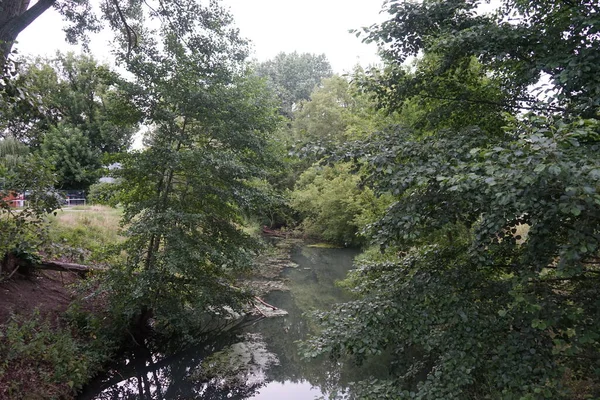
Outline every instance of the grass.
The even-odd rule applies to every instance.
[[[95,259],[107,248],[112,245],[118,244],[125,239],[120,235],[120,224],[122,210],[105,206],[79,206],[58,211],[56,216],[52,216],[48,219],[50,224],[49,235],[50,243],[49,248],[46,252],[55,258],[65,258],[75,262],[84,262]]]

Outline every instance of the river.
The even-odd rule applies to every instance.
[[[304,339],[317,329],[305,313],[316,309],[327,310],[335,303],[348,300],[350,295],[336,285],[350,270],[357,251],[349,249],[336,249],[298,246],[292,250],[292,261],[297,266],[285,268],[280,275],[289,290],[270,292],[264,299],[271,304],[286,311],[288,315],[262,319],[251,324],[236,333],[222,337],[215,342],[157,363],[142,378],[116,379],[111,387],[93,395],[87,394],[80,398],[101,400],[116,399],[204,399],[208,400],[225,399],[287,400],[344,399],[349,397],[347,382],[364,377],[364,370],[350,363],[344,363],[327,357],[309,362],[300,357],[296,342]],[[377,366],[371,365],[368,372],[373,373]]]

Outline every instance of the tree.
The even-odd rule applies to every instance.
[[[55,7],[72,24],[64,30],[67,34],[67,38],[71,43],[81,38],[86,30],[97,31],[101,28],[91,10],[91,6],[88,1],[76,2],[66,2],[54,0],[45,0],[37,1],[33,6],[29,7],[31,0],[1,0],[0,5],[0,66],[4,65],[4,61],[9,55],[13,45],[19,34],[36,19],[51,7]]]
[[[352,170],[350,165],[346,163],[339,163],[332,166],[314,166],[306,170],[297,181],[295,189],[291,194],[291,206],[300,212],[303,220],[302,229],[307,235],[345,246],[355,246],[365,244],[364,236],[360,235],[362,228],[377,219],[389,204],[385,199],[377,198],[371,189],[360,187],[361,176]]]
[[[300,54],[294,52],[289,54],[283,53],[279,53],[274,59],[261,63],[256,66],[256,72],[260,77],[265,77],[281,101],[281,111],[283,115],[292,118],[293,113],[301,100],[309,100],[312,92],[316,86],[320,84],[321,80],[332,75],[331,67],[324,54],[318,55],[307,53]]]
[[[136,340],[131,344],[142,343],[150,330],[173,347],[183,342],[197,341],[229,325],[233,310],[239,310],[247,299],[247,293],[235,287],[235,279],[241,271],[248,270],[256,243],[239,228],[242,216],[269,205],[269,200],[253,182],[264,176],[264,169],[270,162],[266,139],[278,122],[273,99],[261,80],[250,74],[244,62],[247,51],[245,43],[231,26],[231,17],[214,2],[204,6],[190,2],[190,8],[179,10],[178,19],[163,22],[155,39],[145,41],[129,55],[125,45],[118,57],[134,78],[139,95],[136,101],[152,131],[147,140],[147,149],[125,156],[120,172],[121,184],[127,189],[120,199],[124,207],[127,262],[110,269],[103,286],[110,295],[110,309]],[[151,317],[154,321],[151,329],[148,324]]]
[[[33,105],[24,104],[5,116],[6,131],[34,148],[38,147],[44,140],[45,133],[61,124],[68,124],[80,130],[89,141],[92,148],[100,153],[115,153],[127,150],[141,115],[132,102],[132,96],[128,83],[107,66],[100,64],[90,56],[57,53],[55,57],[48,59],[37,58],[31,61],[21,63],[15,84],[37,99]]]
[[[86,189],[99,178],[99,170],[101,166],[99,154],[91,145],[90,141],[78,128],[62,125],[58,125],[58,127],[52,129],[46,134],[41,146],[41,155],[51,163],[57,176],[57,187],[63,189]]]
[[[65,55],[58,53],[54,59],[37,59],[20,65],[11,84],[27,95],[28,101],[21,100],[6,109],[1,121],[5,135],[17,138],[35,151],[41,151],[45,157],[53,160],[58,172],[57,186],[66,189],[85,189],[98,178],[103,156],[122,152],[128,149],[141,115],[133,103],[129,84],[106,66],[98,64],[93,58],[85,55],[76,56],[71,53]]]
[[[301,102],[292,122],[292,129],[296,150],[303,157],[294,166],[299,177],[291,194],[291,206],[300,213],[302,220],[302,229],[308,235],[344,245],[360,245],[365,243],[364,236],[360,235],[362,228],[373,220],[384,210],[388,203],[385,199],[377,198],[370,188],[361,186],[362,173],[343,163],[328,166],[312,165],[322,160],[325,153],[330,152],[349,141],[368,136],[372,131],[380,129],[394,121],[396,116],[375,109],[375,102],[366,94],[361,92],[354,82],[364,74],[362,70],[356,69],[353,82],[337,75],[323,79],[321,84],[312,92],[310,100]]]
[[[596,2],[583,0],[571,2],[530,1],[504,1],[495,14],[481,14],[476,10],[483,2],[458,0],[447,2],[433,0],[416,3],[395,1],[389,3],[388,12],[395,17],[383,23],[364,30],[366,41],[378,43],[382,48],[382,54],[393,65],[398,66],[411,56],[417,56],[421,51],[441,58],[437,68],[428,74],[415,76],[411,82],[415,84],[429,80],[448,71],[455,71],[473,57],[477,58],[485,69],[496,76],[502,82],[504,93],[511,95],[497,105],[514,109],[538,109],[538,92],[528,91],[530,86],[538,83],[543,76],[548,77],[553,86],[542,88],[557,92],[555,97],[539,107],[549,112],[572,112],[576,115],[595,118],[597,109],[600,86],[597,30],[600,23],[598,19],[600,8]],[[406,91],[412,85],[403,85],[392,95],[387,97],[389,102],[405,96]],[[455,96],[455,100],[465,102],[478,100],[467,96]],[[394,83],[394,75],[389,75],[388,86]]]
[[[361,92],[355,82],[362,80],[364,76],[364,71],[357,69],[354,74],[352,83],[346,78],[336,75],[322,80],[319,86],[315,87],[309,100],[301,101],[296,112],[292,124],[292,131],[295,139],[300,142],[338,145],[354,139],[364,138],[369,134],[386,126],[394,121],[394,115],[389,115],[376,109],[374,101],[368,95]]]
[[[373,73],[369,84],[385,107],[414,111],[414,105],[426,100],[427,108],[402,126],[391,127],[346,151],[370,173],[367,180],[378,193],[390,193],[396,200],[372,229],[372,237],[385,253],[384,261],[365,262],[349,280],[359,299],[318,315],[324,332],[310,339],[305,350],[310,355],[326,353],[353,355],[357,360],[385,352],[391,354],[390,379],[376,381],[366,380],[355,385],[360,398],[553,398],[596,397],[600,354],[600,320],[597,305],[597,293],[600,203],[599,190],[597,78],[584,69],[577,75],[572,68],[594,62],[598,54],[587,47],[596,48],[597,6],[583,2],[504,2],[500,14],[481,17],[475,11],[480,2],[462,1],[389,2],[392,19],[367,31],[370,39],[384,43],[389,62],[387,71]],[[555,95],[542,102],[527,92],[527,87],[538,80],[542,72],[549,74],[555,85]],[[424,58],[412,72],[399,66],[406,56],[424,51]],[[458,119],[454,116],[480,113],[491,105],[489,118]],[[446,88],[433,94],[422,89],[436,86]],[[466,79],[462,87],[456,84],[463,75]]]

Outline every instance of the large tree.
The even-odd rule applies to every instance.
[[[18,97],[5,108],[0,123],[3,134],[18,139],[35,151],[41,150],[46,158],[53,160],[58,176],[57,186],[64,189],[85,189],[97,179],[104,155],[125,152],[129,147],[141,115],[132,100],[135,94],[131,90],[131,85],[108,67],[99,63],[89,56],[57,53],[55,57],[21,62],[17,71],[17,77],[9,82],[23,94],[26,101]]]
[[[402,126],[390,128],[347,151],[370,172],[369,181],[377,192],[394,195],[395,202],[372,228],[372,237],[385,253],[385,261],[364,262],[350,280],[359,299],[319,315],[324,328],[321,335],[310,339],[309,354],[328,352],[351,354],[359,360],[374,354],[388,353],[391,358],[389,379],[367,380],[355,386],[361,398],[523,398],[527,399],[597,397],[600,356],[600,319],[598,297],[600,227],[600,175],[598,110],[600,81],[596,72],[598,52],[598,6],[593,2],[505,1],[497,15],[481,15],[476,12],[482,1],[458,1],[389,2],[390,21],[369,29],[368,38],[381,43],[388,58],[388,70],[375,73],[369,85],[385,108],[419,112]],[[532,94],[530,88],[546,73],[554,87],[544,100]],[[407,55],[425,54],[414,69],[401,66]]]
[[[287,53],[281,52],[274,59],[261,63],[256,66],[256,71],[259,76],[267,78],[271,87],[277,94],[281,102],[281,111],[283,115],[292,118],[293,112],[302,100],[309,100],[312,92],[316,86],[320,84],[322,79],[332,76],[331,65],[324,54],[318,55],[307,53],[298,54],[297,52]]]
[[[44,141],[44,136],[48,130],[61,124],[74,126],[81,130],[89,140],[92,148],[102,153],[115,153],[127,150],[142,114],[135,107],[132,101],[131,85],[108,66],[100,63],[90,56],[58,53],[53,57],[22,60],[14,84],[38,100],[33,105],[25,104],[11,110],[1,122],[5,128],[5,132],[36,148]]]
[[[262,81],[249,73],[244,62],[247,52],[246,44],[231,26],[231,17],[215,2],[205,6],[189,2],[189,9],[179,10],[178,19],[163,22],[155,36],[150,36],[128,55],[127,45],[118,57],[132,75],[140,94],[137,103],[153,132],[146,138],[147,149],[126,156],[119,172],[126,192],[122,198],[128,238],[124,245],[127,251],[127,262],[111,269],[106,284],[109,288],[111,310],[129,324],[138,343],[143,343],[143,332],[150,317],[154,318],[153,330],[174,343],[179,339],[200,340],[207,331],[216,331],[220,325],[211,324],[210,317],[222,320],[240,306],[245,295],[234,282],[238,273],[249,267],[254,243],[240,228],[241,217],[268,205],[257,184],[270,160],[265,140],[279,120],[274,107],[275,103]]]

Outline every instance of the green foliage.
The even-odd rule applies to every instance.
[[[404,126],[392,127],[339,151],[361,167],[375,193],[393,195],[394,202],[371,228],[371,238],[385,253],[363,258],[347,284],[359,298],[316,315],[324,331],[304,344],[306,356],[351,354],[359,362],[383,352],[392,355],[389,379],[359,381],[355,386],[359,398],[437,399],[442,398],[487,398],[526,399],[598,397],[600,388],[592,383],[580,394],[581,382],[598,382],[600,367],[600,320],[597,289],[600,234],[598,107],[600,96],[594,66],[575,73],[573,67],[596,63],[597,6],[587,2],[505,2],[497,15],[477,15],[478,1],[418,2],[388,2],[393,19],[367,30],[368,38],[384,45],[389,64],[385,71],[372,71],[364,83],[383,107],[403,113]],[[542,72],[549,75],[557,90],[542,102],[526,90],[538,80]],[[424,55],[411,70],[400,67],[400,63],[423,50]],[[516,111],[523,109],[535,111],[529,114]]]
[[[598,144],[582,145],[575,137],[595,137],[596,123],[560,125],[550,134],[540,119],[509,128],[511,141],[489,144],[479,132],[411,140],[411,134],[403,131],[387,135],[380,143],[374,140],[360,150],[373,155],[369,162],[373,181],[378,191],[395,194],[397,201],[374,227],[374,236],[380,245],[404,249],[419,248],[396,261],[365,263],[355,281],[355,290],[363,296],[353,307],[345,306],[322,316],[322,322],[333,330],[313,342],[313,348],[332,349],[360,356],[388,350],[397,355],[395,387],[409,388],[425,376],[417,392],[422,398],[461,397],[481,398],[491,393],[500,393],[509,398],[541,392],[541,397],[570,396],[563,379],[567,371],[576,371],[578,377],[594,376],[596,366],[581,362],[577,355],[598,354],[598,318],[593,288],[596,279],[597,229],[600,212],[594,173],[600,164],[595,156]],[[517,227],[525,223],[530,227],[526,241],[517,236]],[[353,336],[340,336],[339,332],[348,330],[346,320],[358,325]],[[370,325],[382,332],[380,339],[368,330]],[[415,361],[400,367],[401,361],[416,355]],[[382,314],[373,320],[375,310]]]
[[[0,140],[0,162],[4,168],[8,169],[17,167],[18,165],[23,163],[24,157],[26,157],[29,152],[29,148],[14,138],[10,136]]]
[[[432,74],[424,75],[394,88],[388,95],[389,99],[400,100],[411,86],[436,81],[436,77],[455,71],[475,57],[481,62],[489,76],[494,76],[501,84],[506,97],[497,106],[515,109],[526,107],[551,111],[568,111],[589,118],[596,115],[600,93],[599,55],[596,51],[599,7],[594,1],[556,2],[543,0],[531,1],[503,1],[495,14],[484,14],[477,12],[477,8],[486,4],[483,0],[457,0],[449,1],[429,0],[421,2],[409,2],[393,1],[387,3],[387,9],[392,18],[379,25],[375,25],[364,30],[365,40],[383,46],[382,54],[391,64],[398,66],[410,56],[417,56],[420,52],[440,58],[440,62]],[[544,86],[541,90],[550,95],[555,92],[554,102],[537,105],[536,93],[529,92],[527,87],[537,83],[543,75],[548,75],[553,87]],[[456,96],[457,101],[478,101],[478,97],[471,97],[465,92],[466,96]],[[390,87],[397,82],[391,77],[384,86]]]
[[[312,92],[320,83],[323,78],[331,77],[332,73],[331,67],[324,54],[318,55],[307,53],[298,54],[294,52],[289,54],[283,53],[279,53],[274,59],[261,63],[256,66],[256,73],[260,76],[266,78],[270,87],[277,95],[281,103],[281,113],[291,119],[294,111],[298,106],[300,101],[309,99]]]
[[[443,129],[457,130],[469,126],[477,126],[487,135],[502,135],[501,127],[505,124],[504,114],[511,110],[507,93],[502,88],[502,82],[496,77],[488,73],[475,58],[467,58],[454,68],[446,71],[439,71],[441,58],[435,55],[428,54],[414,62],[411,66],[388,66],[382,71],[372,70],[357,79],[376,98],[378,105],[389,112],[399,112],[401,123],[427,133]],[[391,93],[386,88],[393,84],[396,89]]]
[[[107,361],[106,356],[99,352],[100,348],[95,348],[72,335],[71,329],[54,326],[48,321],[41,318],[36,312],[32,317],[26,319],[13,316],[2,328],[0,332],[0,352],[2,361],[0,365],[0,381],[3,388],[3,394],[11,398],[35,398],[39,397],[56,399],[72,397],[93,376],[97,373],[101,363]]]
[[[86,188],[98,179],[100,164],[99,152],[92,147],[89,139],[85,136],[81,130],[76,127],[60,124],[56,127],[52,127],[45,136],[41,146],[41,153],[49,162],[53,164],[56,174],[59,187],[65,189],[82,189]]]
[[[113,207],[115,207],[119,204],[122,191],[122,187],[118,183],[104,182],[98,182],[100,183],[93,184],[89,187],[87,195],[87,199],[91,204],[106,205]]]
[[[315,88],[308,100],[302,102],[295,113],[292,128],[295,139],[304,143],[314,143],[335,145],[350,140],[363,138],[387,125],[393,121],[392,117],[387,116],[383,113],[376,110],[374,102],[365,94],[360,92],[356,86],[343,77],[336,75],[322,80],[320,85]],[[353,79],[357,79],[364,75],[362,71],[357,70]]]
[[[132,102],[129,85],[113,71],[88,56],[76,56],[71,53],[65,55],[58,53],[54,59],[37,59],[21,63],[11,81],[24,99],[14,103],[12,107],[8,107],[0,122],[5,133],[28,145],[33,151],[39,151],[55,165],[58,179],[58,187],[68,189],[85,189],[98,177],[102,154],[112,154],[127,150],[141,115]]]
[[[291,205],[300,212],[303,219],[302,227],[306,234],[340,244],[347,245],[358,245],[364,243],[364,237],[359,234],[362,228],[379,217],[389,203],[387,198],[377,198],[371,189],[360,187],[360,175],[353,173],[349,164],[341,163],[326,167],[314,166],[303,173],[297,183],[295,189],[291,194]]]
[[[250,74],[243,62],[246,51],[245,45],[231,26],[229,15],[214,2],[205,6],[191,2],[189,9],[181,10],[176,26],[165,22],[159,30],[160,36],[142,43],[127,59],[126,49],[119,55],[135,80],[145,118],[154,129],[147,138],[147,149],[125,156],[118,176],[126,190],[121,197],[124,213],[126,262],[110,269],[102,286],[109,296],[109,308],[117,324],[129,330],[137,343],[143,343],[148,329],[148,319],[153,318],[152,331],[175,347],[183,341],[200,341],[204,336],[215,332],[246,299],[246,295],[234,287],[235,277],[250,266],[256,242],[241,230],[242,217],[251,216],[254,210],[268,207],[270,200],[258,184],[272,161],[267,151],[267,135],[279,122],[274,102],[263,81]]]
[[[39,245],[45,241],[46,229],[45,216],[60,207],[60,196],[52,190],[54,180],[47,162],[39,157],[31,154],[17,156],[5,153],[0,162],[0,254],[3,256],[9,252],[14,252],[24,255],[34,256],[37,252]],[[27,190],[29,194],[28,199],[22,208],[17,211],[14,207],[13,200],[17,194],[24,194]],[[7,149],[2,140],[0,148]]]
[[[113,153],[125,151],[131,143],[131,139],[141,115],[132,103],[128,84],[107,66],[100,64],[90,56],[58,53],[51,59],[39,58],[21,63],[18,77],[15,83],[40,101],[32,107],[21,107],[7,118],[9,132],[18,139],[34,147],[39,146],[44,140],[46,133],[62,124],[73,126],[80,130],[89,142],[89,146],[97,153]]]

